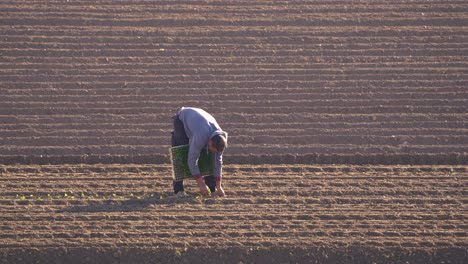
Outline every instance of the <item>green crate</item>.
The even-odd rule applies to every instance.
[[[172,166],[172,175],[174,180],[177,181],[192,177],[191,173],[188,166],[188,161],[189,145],[183,145],[169,148],[171,164]],[[198,162],[198,166],[202,177],[213,176],[213,153],[209,152],[205,149],[203,149],[200,154]]]

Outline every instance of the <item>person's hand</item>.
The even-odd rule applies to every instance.
[[[217,186],[216,193],[215,191],[216,196],[223,197],[225,196],[225,193],[222,187],[220,185],[218,188]]]
[[[200,192],[203,196],[207,196],[211,194],[210,190],[209,189],[206,185],[203,178],[199,178],[198,180],[197,178],[198,187],[199,185]]]
[[[216,180],[216,190],[215,195],[220,197],[224,197],[225,195],[225,193],[221,185],[221,178],[218,178],[217,182]]]

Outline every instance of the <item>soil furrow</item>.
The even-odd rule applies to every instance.
[[[468,258],[467,223],[468,150],[467,79],[468,7],[464,0],[300,1],[123,0],[17,1],[7,0],[0,2],[0,103],[0,241],[0,260],[5,263],[214,263],[466,263]],[[172,115],[183,106],[201,107],[213,114],[231,139],[224,156],[223,184],[227,197],[200,197],[195,180],[185,180],[187,197],[172,196],[172,173],[168,157]]]
[[[319,166],[261,166],[233,165],[226,168],[236,171],[238,177],[226,177],[226,183],[231,193],[226,199],[200,198],[193,197],[170,198],[170,177],[164,177],[165,184],[155,184],[150,192],[158,194],[155,198],[143,193],[141,200],[127,196],[123,199],[110,195],[104,199],[76,197],[38,199],[41,193],[40,188],[33,191],[34,197],[23,197],[5,196],[7,188],[2,188],[2,201],[9,199],[12,203],[0,203],[3,250],[21,247],[93,246],[108,247],[118,242],[122,246],[128,244],[140,246],[157,245],[164,248],[195,245],[208,238],[219,246],[229,247],[232,243],[245,246],[263,243],[263,247],[294,244],[313,245],[319,241],[327,246],[336,243],[359,243],[370,246],[403,246],[410,248],[466,247],[467,226],[464,222],[466,211],[455,210],[468,202],[459,187],[467,183],[466,166],[436,166],[432,172],[433,166],[378,166],[370,167],[337,165],[333,167]],[[61,181],[67,185],[67,176],[73,182],[70,189],[85,187],[79,184],[94,182],[66,173],[71,169],[97,171],[101,179],[108,182],[93,189],[115,189],[129,184],[125,192],[145,190],[144,179],[137,180],[138,185],[131,186],[134,179],[151,169],[154,165],[144,165],[129,167],[129,171],[117,178],[110,175],[120,175],[114,170],[125,171],[125,165],[23,166],[4,166],[2,177],[11,177],[28,172],[24,176],[48,173],[57,177],[66,177]],[[277,183],[285,186],[258,186],[258,192],[245,191],[253,182],[248,179],[262,174],[267,171]],[[343,175],[342,169],[362,175],[363,171],[374,171],[357,181],[352,175]],[[299,176],[295,172],[305,169],[322,175]],[[62,191],[60,181],[50,181],[49,189]],[[393,188],[381,184],[392,180],[396,187],[402,183],[409,185]],[[299,182],[302,190],[298,192],[287,191]],[[18,178],[17,183],[27,188],[28,183]],[[328,190],[318,186],[321,182],[329,184]],[[289,169],[286,174],[278,172],[278,168]],[[197,187],[191,182],[186,187],[191,190]],[[158,170],[168,170],[167,166],[153,167]],[[384,170],[389,176],[382,175],[375,170]],[[350,190],[359,186],[366,190]],[[405,173],[411,177],[401,178]],[[268,183],[263,180],[256,183]],[[213,222],[219,223],[213,228]],[[455,177],[462,181],[455,182]],[[421,172],[415,176],[414,171]],[[134,170],[140,168],[144,171]]]

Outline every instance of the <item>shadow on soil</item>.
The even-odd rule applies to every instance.
[[[56,211],[60,213],[67,212],[75,213],[86,212],[118,212],[141,211],[148,210],[149,207],[154,206],[160,205],[183,204],[199,204],[202,202],[200,197],[193,195],[189,195],[181,197],[178,197],[171,194],[156,194],[151,197],[144,197],[140,199],[135,198],[123,200],[118,200],[110,199],[86,201],[85,204],[78,204],[58,211]]]

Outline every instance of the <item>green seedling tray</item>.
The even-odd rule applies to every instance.
[[[172,166],[172,175],[174,180],[177,181],[192,177],[190,170],[188,166],[188,161],[189,145],[183,145],[169,148],[171,164]],[[198,162],[198,166],[202,177],[213,176],[213,153],[209,152],[205,149],[203,149],[200,154]]]

